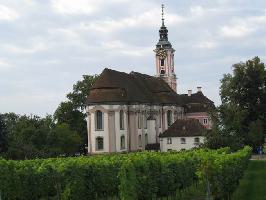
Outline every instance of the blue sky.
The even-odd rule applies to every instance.
[[[135,71],[155,76],[155,63],[153,50],[158,40],[158,30],[160,26],[160,14],[161,4],[165,3],[165,23],[169,31],[169,39],[175,49],[175,71],[178,78],[178,93],[186,93],[189,88],[196,92],[196,86],[202,86],[203,93],[218,104],[220,103],[219,92],[220,81],[224,73],[230,73],[232,64],[258,56],[265,62],[266,58],[266,0],[196,0],[167,0],[163,1],[151,0],[64,0],[0,0],[0,112],[15,112],[21,114],[35,114],[43,116],[47,113],[52,114],[60,102],[66,99],[65,95],[72,90],[72,84],[81,79],[83,74],[99,74],[106,67],[126,72]]]

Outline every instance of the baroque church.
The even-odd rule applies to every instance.
[[[147,150],[158,150],[165,151],[190,149],[199,145],[204,142],[206,130],[211,129],[212,123],[208,112],[215,104],[203,94],[200,87],[197,87],[197,92],[193,93],[189,89],[187,94],[178,94],[175,70],[174,65],[174,50],[168,39],[168,30],[165,24],[164,19],[163,4],[162,7],[162,23],[159,32],[159,40],[154,51],[155,57],[156,76],[152,76],[136,72],[126,73],[105,68],[93,86],[87,99],[86,111],[87,115],[88,145],[88,154],[124,152]]]

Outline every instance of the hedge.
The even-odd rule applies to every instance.
[[[184,190],[201,181],[207,184],[214,199],[225,199],[229,197],[238,185],[238,182],[247,166],[251,150],[250,146],[232,154],[227,148],[218,150],[211,150],[201,149],[192,151],[159,153],[155,152],[144,152],[124,154],[105,155],[82,157],[42,159],[20,161],[16,161],[0,159],[0,193],[3,200],[49,199],[49,198],[78,200],[93,199],[101,199],[118,198],[124,200],[147,199],[151,199],[170,196],[175,196]]]

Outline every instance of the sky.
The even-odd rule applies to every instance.
[[[82,75],[89,75],[100,74],[105,67],[126,72],[134,71],[151,75],[156,75],[154,48],[159,38],[158,31],[161,24],[161,4],[165,4],[165,23],[169,32],[169,39],[175,50],[175,72],[178,78],[177,93],[186,93],[190,88],[195,92],[197,86],[201,86],[204,94],[214,101],[216,105],[220,105],[219,88],[223,74],[232,72],[232,65],[259,56],[262,61],[266,62],[266,0],[258,0],[165,0],[73,0],[0,0],[0,113],[13,112],[20,114],[34,114],[42,116],[53,114],[59,103],[66,100],[66,94],[71,91],[73,84],[82,79]]]

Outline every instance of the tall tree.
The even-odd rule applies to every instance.
[[[248,133],[254,133],[254,123],[257,124],[261,122],[256,122],[259,120],[263,122],[262,126],[265,131],[266,129],[266,72],[265,67],[258,57],[254,57],[254,58],[245,62],[238,63],[233,65],[233,73],[224,75],[224,77],[221,81],[221,85],[220,92],[222,103],[220,107],[221,120],[224,128],[231,133],[239,134],[239,137],[244,137],[246,144],[255,144],[249,139],[252,138]],[[257,146],[260,143],[264,142],[260,138],[260,142],[256,141]]]
[[[84,75],[82,80],[77,82],[73,86],[73,91],[67,94],[68,101],[62,102],[60,104],[54,114],[54,118],[58,124],[62,124],[63,123],[68,124],[69,128],[72,130],[77,132],[82,139],[82,141],[80,145],[81,149],[81,151],[85,152],[85,147],[87,144],[87,132],[86,115],[85,111],[87,95],[88,96],[90,92],[90,90],[95,81],[98,77],[98,75]]]
[[[4,120],[4,118],[2,114],[0,114],[0,154],[5,153],[7,150],[8,145],[7,142],[8,142],[7,139],[7,128],[6,124]]]

